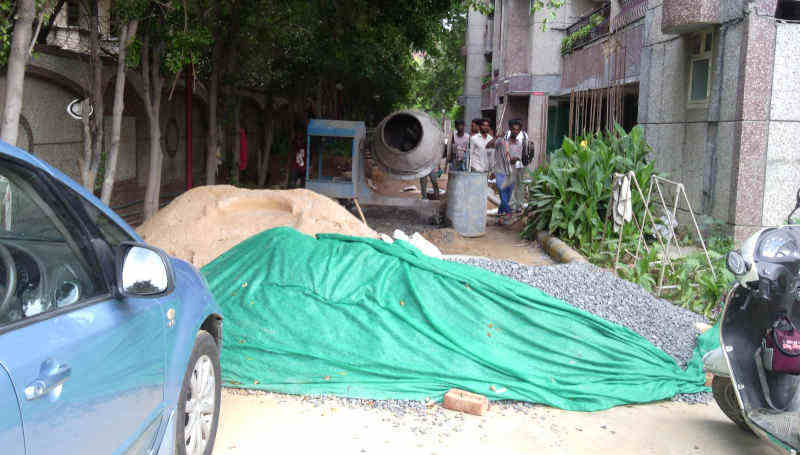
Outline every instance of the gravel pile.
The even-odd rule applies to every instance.
[[[655,297],[637,285],[621,279],[591,264],[568,264],[540,267],[531,267],[511,261],[460,257],[449,260],[479,267],[533,286],[552,296],[607,320],[626,327],[639,334],[671,356],[684,368],[691,358],[698,333],[695,324],[699,322],[707,322],[702,316]],[[676,400],[692,403],[706,403],[712,398],[710,393],[675,396]]]

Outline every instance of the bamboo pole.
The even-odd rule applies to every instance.
[[[355,198],[353,199],[363,223],[366,225],[367,225],[365,218],[357,198]]]
[[[574,109],[574,92],[573,90],[570,94],[569,120],[568,121],[568,135],[570,138],[574,137],[573,134]]]

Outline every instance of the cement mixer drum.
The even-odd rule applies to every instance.
[[[401,110],[393,113],[383,119],[376,129],[375,136],[374,159],[382,169],[393,177],[404,180],[416,179],[427,175],[437,167],[442,156],[444,144],[444,134],[436,121],[426,113],[414,110]]]

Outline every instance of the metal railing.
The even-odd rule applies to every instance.
[[[588,34],[575,40],[568,49],[565,49],[565,54],[582,47],[596,40],[608,35],[610,30],[610,19],[611,7],[610,3],[605,3],[604,5],[581,18],[573,24],[567,28],[566,32],[568,37],[579,31],[582,28],[591,24],[591,18],[596,15],[600,15],[602,20],[598,25],[592,28]]]

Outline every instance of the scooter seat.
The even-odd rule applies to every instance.
[[[749,416],[752,421],[767,432],[786,443],[794,447],[800,447],[800,412],[784,412],[775,410],[768,408],[758,408],[750,411]]]

